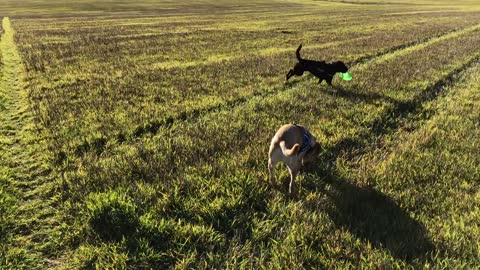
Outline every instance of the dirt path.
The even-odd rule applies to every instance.
[[[56,202],[58,202],[54,177],[48,164],[46,143],[41,134],[44,134],[35,126],[35,120],[30,109],[23,65],[14,40],[14,31],[11,26],[9,18],[5,17],[2,22],[4,33],[1,38],[0,45],[2,64],[0,68],[0,186],[1,203],[4,211],[0,219],[3,236],[0,239],[0,268],[21,269],[42,269],[56,265],[54,261],[47,259],[54,254],[56,238],[60,237],[56,229],[59,223],[59,215],[55,209]]]

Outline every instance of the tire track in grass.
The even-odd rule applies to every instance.
[[[4,102],[0,112],[0,187],[7,195],[6,208],[9,212],[5,214],[0,221],[5,225],[2,231],[3,235],[0,239],[2,244],[0,260],[0,269],[42,269],[54,265],[55,261],[46,259],[52,256],[55,250],[54,243],[58,238],[58,230],[56,230],[59,220],[59,216],[55,208],[56,197],[54,192],[55,180],[47,159],[46,143],[35,124],[36,122],[30,110],[27,92],[25,88],[25,76],[22,61],[14,41],[14,31],[11,26],[9,18],[5,17],[2,22],[4,33],[1,38],[0,47],[3,64],[0,71],[0,96]]]
[[[214,55],[210,56],[207,60],[199,61],[179,62],[181,61],[169,61],[163,62],[153,63],[152,68],[155,69],[160,69],[164,71],[174,68],[185,68],[200,65],[210,65],[220,63],[224,61],[232,61],[237,60],[244,57],[265,57],[271,55],[278,55],[283,53],[292,52],[296,49],[294,48],[288,47],[269,47],[261,49],[255,53],[250,53],[243,55]],[[338,46],[344,43],[358,41],[368,39],[368,37],[357,37],[359,38],[348,39],[323,43],[316,45],[311,45],[307,48],[310,50],[317,49],[321,49],[329,47]]]
[[[478,24],[473,26],[469,27],[456,31],[449,32],[446,34],[437,36],[433,38],[428,38],[419,43],[413,44],[410,46],[398,46],[398,48],[381,55],[378,57],[374,57],[366,60],[368,61],[359,65],[361,67],[362,67],[370,62],[383,62],[392,59],[396,58],[414,51],[423,49],[430,46],[440,42],[455,38],[473,32],[480,30],[480,24]]]
[[[270,90],[264,91],[259,91],[247,96],[243,96],[204,108],[199,108],[186,111],[180,112],[175,115],[171,115],[159,120],[154,120],[136,127],[130,134],[120,132],[115,139],[121,142],[137,139],[147,134],[156,134],[161,127],[166,127],[168,128],[177,122],[196,119],[201,115],[207,114],[218,110],[231,109],[244,104],[253,98],[260,97],[266,97],[274,95],[287,90],[294,86],[298,81],[288,85],[281,85],[274,87]],[[440,34],[422,39],[418,41],[413,41],[397,46],[392,47],[375,54],[360,57],[350,62],[350,68],[365,68],[370,62],[381,62],[401,56],[414,51],[422,49],[440,42],[454,38],[476,31],[480,29],[480,24],[461,29],[444,32]],[[103,150],[108,141],[113,139],[103,138],[97,138],[89,142],[87,141],[77,146],[75,152],[77,156],[81,156],[85,153],[95,149],[99,155]],[[65,153],[59,153],[58,161],[60,164],[65,157]]]
[[[468,32],[476,29],[480,26],[478,24],[477,26],[465,28],[458,30],[452,30],[440,33],[439,34],[423,38],[424,39],[404,43],[387,49],[371,55],[367,55],[358,58],[348,63],[351,66],[365,64],[372,61],[376,59],[380,59],[384,56],[394,54],[395,52],[399,52],[405,50],[409,48],[414,48],[420,45],[425,44],[433,45],[432,44],[445,39],[445,37],[450,37],[451,39],[452,35]]]
[[[369,127],[369,131],[363,132],[352,138],[348,138],[337,143],[333,148],[328,151],[331,155],[327,159],[334,163],[341,152],[350,160],[363,155],[370,147],[381,148],[381,140],[386,136],[395,132],[400,128],[405,125],[405,121],[410,124],[429,119],[429,115],[418,115],[422,113],[424,104],[435,100],[443,93],[458,83],[459,79],[474,66],[480,63],[480,51],[475,54],[463,64],[453,69],[429,86],[423,89],[412,99],[408,101],[398,102],[393,102],[393,106],[389,108],[384,112],[375,120],[365,124]]]
[[[246,56],[249,57],[255,56],[264,57],[271,55],[279,55],[283,53],[291,52],[293,53],[296,48],[288,47],[269,47],[261,49],[257,52],[239,56],[240,55],[213,55],[202,61],[196,61],[182,62],[174,60],[155,63],[151,64],[153,69],[160,69],[164,71],[176,68],[186,68],[199,65],[210,65],[220,63],[224,61],[233,61]],[[410,47],[414,47],[423,44],[427,46],[458,35],[473,31],[480,27],[477,25],[472,27],[461,29],[456,29],[443,32],[417,40],[412,41],[385,49],[373,54],[362,56],[347,63],[350,65],[356,65],[361,63],[365,63],[388,54],[406,49]],[[357,38],[334,41],[323,43],[316,45],[309,45],[307,50],[321,49],[329,47],[338,46],[345,43],[349,43],[357,41],[366,40],[370,37],[367,36],[357,37]]]
[[[480,29],[480,25],[476,25],[474,26],[458,30],[448,31],[441,34],[425,38],[418,41],[408,42],[401,45],[392,47],[375,54],[360,57],[350,62],[351,68],[355,66],[362,66],[374,61],[383,61],[387,59],[398,57],[407,53],[427,47],[436,43],[463,35]],[[264,97],[272,95],[290,88],[291,87],[282,85],[269,91],[263,92],[257,92],[252,95],[240,97],[236,99],[227,101],[224,103],[205,108],[194,109],[190,112],[181,112],[178,116],[167,119],[166,124],[169,125],[178,120],[184,120],[198,117],[200,114],[227,108],[232,108],[232,106],[240,106],[247,101],[254,97]],[[333,42],[317,46],[312,46],[315,48],[322,48],[337,45],[341,42]],[[142,132],[138,129],[134,133],[135,137],[141,136]],[[293,51],[293,49],[281,48],[281,53],[288,51]],[[261,55],[266,55],[265,51],[271,52],[272,48],[261,52]]]

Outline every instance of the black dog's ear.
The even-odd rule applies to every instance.
[[[344,64],[345,63],[341,61],[337,61],[333,63],[337,72],[346,72],[348,71],[348,67]]]

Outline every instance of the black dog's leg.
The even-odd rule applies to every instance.
[[[287,73],[286,78],[287,82],[291,76],[292,77],[294,75],[294,71],[292,69]]]
[[[333,76],[328,76],[326,79],[326,82],[329,83],[327,84],[331,86],[332,84]]]

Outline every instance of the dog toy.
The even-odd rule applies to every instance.
[[[340,76],[343,80],[348,81],[352,80],[352,78],[351,74],[350,74],[347,72],[343,73],[340,73]]]

